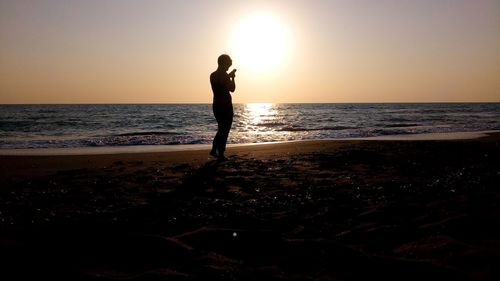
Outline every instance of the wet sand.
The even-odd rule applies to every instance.
[[[254,280],[258,279],[295,280],[500,280],[500,238],[500,133],[491,133],[488,137],[469,140],[379,140],[311,141],[253,146],[231,147],[228,151],[231,161],[219,163],[209,157],[207,150],[123,154],[36,156],[0,156],[0,279],[5,280],[25,279],[104,280]]]

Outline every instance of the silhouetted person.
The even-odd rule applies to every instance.
[[[233,114],[232,98],[230,93],[235,91],[235,69],[228,74],[227,71],[232,64],[231,58],[228,55],[224,54],[218,57],[218,66],[217,70],[210,74],[210,80],[211,86],[213,93],[213,112],[217,122],[218,126],[217,132],[214,138],[212,148],[209,155],[216,157],[221,161],[227,160],[224,154],[229,133],[232,124],[234,112]]]

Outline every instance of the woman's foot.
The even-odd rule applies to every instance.
[[[217,158],[218,158],[218,156],[216,152],[216,150],[211,150],[209,154],[214,157]]]
[[[230,160],[222,154],[218,156],[218,161],[220,162]]]

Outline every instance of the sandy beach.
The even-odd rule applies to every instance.
[[[463,140],[324,140],[230,147],[227,153],[231,160],[220,163],[209,157],[208,150],[86,155],[0,156],[0,279],[5,280],[190,280],[268,280],[500,280],[500,190],[500,133],[490,133],[487,137]]]

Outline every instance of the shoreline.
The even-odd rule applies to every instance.
[[[103,155],[126,154],[156,153],[210,150],[211,144],[188,144],[186,145],[148,145],[126,146],[81,147],[63,148],[32,148],[10,149],[0,149],[0,156],[52,156],[65,155]],[[464,132],[435,133],[392,135],[352,138],[326,139],[297,140],[287,141],[252,143],[228,144],[227,149],[250,146],[248,147],[257,146],[278,144],[325,141],[386,141],[417,141],[440,140],[467,140],[478,139],[486,137],[490,134],[500,133],[500,130],[496,131],[490,131]]]

